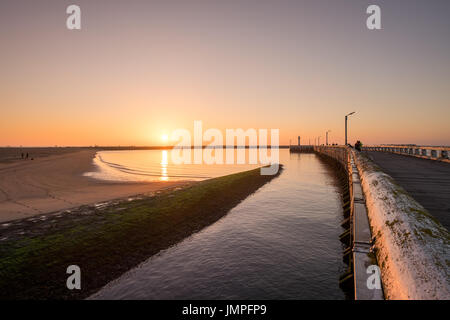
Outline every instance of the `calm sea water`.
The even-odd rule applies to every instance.
[[[99,299],[344,299],[345,295],[338,286],[338,279],[345,266],[342,261],[342,249],[338,236],[343,231],[340,226],[342,215],[339,191],[329,167],[313,154],[290,154],[288,150],[280,150],[280,158],[285,168],[282,174],[243,201],[220,220],[172,247],[159,253],[103,288],[90,298]]]
[[[94,162],[97,170],[93,172],[89,172],[84,175],[99,179],[113,181],[148,181],[201,180],[230,174],[252,169],[259,166],[255,164],[215,164],[208,165],[194,164],[194,153],[189,150],[191,153],[191,164],[177,164],[172,161],[172,150],[133,150],[129,151],[102,151],[97,153]],[[249,151],[243,149],[247,160],[249,156]],[[225,153],[223,152],[223,162],[225,163]],[[238,156],[236,151],[233,158]]]

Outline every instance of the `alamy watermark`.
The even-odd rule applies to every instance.
[[[77,5],[69,5],[66,10],[66,13],[69,14],[66,21],[66,25],[67,29],[72,30],[80,30],[81,28],[81,8]]]
[[[244,131],[243,129],[225,129],[225,139],[221,130],[214,128],[210,128],[203,132],[203,122],[198,120],[194,121],[193,138],[190,130],[184,129],[177,129],[171,133],[171,140],[177,142],[173,148],[171,153],[172,163],[177,164],[259,164],[265,166],[261,168],[261,175],[275,175],[279,169],[279,129],[270,129],[270,142],[269,140],[269,129],[255,129],[251,128]]]
[[[371,265],[366,269],[366,273],[369,275],[366,282],[367,288],[370,290],[380,290],[381,288],[381,273],[380,268],[376,265]]]
[[[71,275],[66,279],[66,287],[70,290],[76,289],[79,290],[81,289],[81,270],[79,266],[75,265],[71,265],[67,267],[66,272],[66,273]]]
[[[69,16],[67,17],[66,24],[67,29],[72,30],[81,30],[81,9],[79,5],[72,4],[67,7],[66,12]],[[366,21],[366,25],[369,30],[381,30],[381,8],[377,5],[369,5],[366,10],[366,12],[369,16]]]
[[[367,28],[370,30],[380,30],[381,28],[381,8],[377,5],[371,5],[367,8],[366,13],[370,15],[369,16],[366,21]]]

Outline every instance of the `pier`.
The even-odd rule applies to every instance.
[[[314,152],[314,146],[310,145],[290,145],[289,148],[290,152],[295,153],[310,153]]]
[[[448,160],[449,148],[441,148],[409,146],[368,146],[361,153],[347,146],[290,146],[290,152],[313,152],[333,159],[340,164],[349,181],[344,186],[343,200],[344,218],[342,225],[345,229],[340,238],[345,245],[344,258],[349,264],[349,269],[341,276],[340,283],[353,286],[355,299],[373,300],[384,299],[447,299],[450,295],[447,264],[450,257],[450,247],[448,240],[450,181],[450,165]],[[381,275],[382,289],[369,288],[368,280],[371,275],[368,268],[375,271],[378,264]]]

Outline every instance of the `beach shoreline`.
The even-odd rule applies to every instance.
[[[94,148],[41,148],[41,154],[31,153],[28,159],[21,159],[18,152],[14,161],[0,155],[0,223],[26,218],[38,215],[75,208],[82,206],[156,191],[185,183],[184,181],[126,182],[103,181],[84,176],[84,173],[96,170],[93,160],[98,150]]]

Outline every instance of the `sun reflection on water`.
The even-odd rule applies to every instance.
[[[162,154],[161,165],[161,175],[160,180],[163,181],[167,181],[169,180],[168,173],[168,151],[166,150],[162,150]]]

